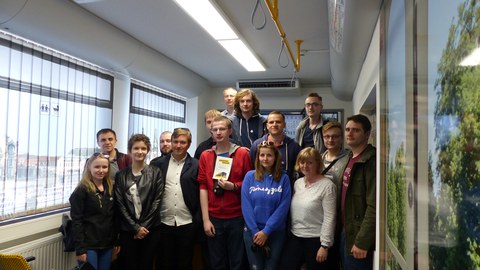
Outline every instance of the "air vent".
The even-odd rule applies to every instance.
[[[237,83],[237,89],[249,88],[256,92],[261,93],[286,94],[284,93],[300,94],[300,83],[298,79],[290,80],[292,79],[270,79],[266,80],[261,80],[239,81]]]

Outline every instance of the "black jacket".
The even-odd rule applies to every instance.
[[[130,166],[118,172],[115,178],[115,197],[119,218],[120,230],[123,231],[137,232],[142,226],[148,229],[154,228],[161,223],[160,215],[161,201],[163,194],[164,182],[161,170],[157,167],[148,165],[142,170],[142,175],[137,183],[137,187],[140,199],[142,203],[142,211],[139,219],[137,220],[135,216],[135,209],[128,190],[136,182]]]
[[[89,192],[84,185],[79,185],[71,195],[69,200],[71,205],[71,213],[75,243],[75,250],[77,255],[85,254],[87,249],[92,249],[109,248],[113,246],[117,236],[115,228],[114,209],[114,198],[108,195],[106,182],[104,184],[105,190],[103,195],[98,192]]]
[[[189,210],[192,216],[195,223],[201,222],[201,217],[199,197],[199,184],[197,180],[198,168],[198,160],[192,157],[187,153],[184,166],[183,167],[180,178],[180,183],[185,203]],[[171,153],[167,155],[155,159],[150,162],[151,165],[156,166],[160,168],[162,172],[163,179],[166,179],[167,169],[168,171],[168,165],[171,157]]]

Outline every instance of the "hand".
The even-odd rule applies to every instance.
[[[213,224],[212,224],[210,220],[206,220],[205,222],[204,220],[204,230],[205,234],[209,237],[214,237],[215,235],[215,228]]]
[[[352,253],[354,258],[359,259],[363,259],[367,257],[367,250],[363,250],[359,248],[354,245],[353,246],[351,250]]]
[[[219,186],[226,190],[231,191],[233,191],[234,187],[234,183],[227,180],[221,179],[219,181],[218,179]]]
[[[267,236],[263,231],[260,231],[256,233],[253,238],[253,243],[259,246],[264,246],[268,238],[268,234]]]
[[[134,237],[134,239],[141,239],[145,238],[148,234],[149,232],[147,228],[146,230],[146,228],[142,226],[137,232]]]
[[[116,255],[120,252],[121,248],[120,246],[114,246],[113,249],[113,254]]]
[[[322,262],[326,261],[328,254],[328,249],[326,249],[322,247],[321,246],[317,252],[316,259],[317,262],[322,263]]]
[[[87,255],[85,252],[84,254],[78,255],[76,257],[77,261],[83,263],[87,262]]]

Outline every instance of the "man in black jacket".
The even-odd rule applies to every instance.
[[[172,135],[172,153],[168,155],[152,161],[151,165],[161,168],[165,181],[165,185],[161,207],[161,228],[160,257],[157,257],[157,269],[192,269],[193,252],[196,228],[198,224],[201,224],[201,218],[199,204],[199,185],[197,180],[198,166],[198,160],[190,156],[187,151],[191,144],[191,140],[192,136],[189,130],[185,128],[176,128]]]

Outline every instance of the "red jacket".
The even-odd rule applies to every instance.
[[[212,149],[206,150],[201,154],[199,162],[198,178],[200,189],[208,190],[208,207],[209,215],[216,218],[227,219],[234,218],[242,216],[241,203],[241,188],[244,177],[247,172],[252,169],[250,157],[248,149],[237,145],[231,144],[232,146],[228,157],[233,158],[233,162],[230,174],[228,180],[236,184],[238,188],[234,191],[229,191],[225,190],[223,196],[216,196],[213,191],[213,175],[216,158],[216,152]]]

